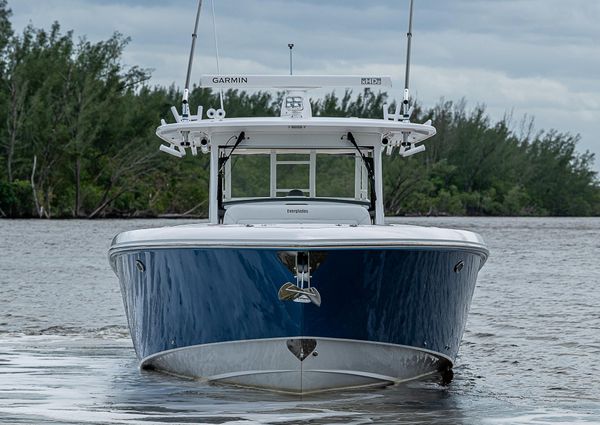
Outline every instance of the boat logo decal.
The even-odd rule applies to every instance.
[[[382,83],[382,79],[378,77],[362,77],[361,80],[361,85],[381,85]]]
[[[213,77],[211,81],[215,84],[220,84],[239,83],[248,83],[248,78],[246,77]]]

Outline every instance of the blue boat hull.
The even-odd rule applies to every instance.
[[[476,250],[449,248],[322,249],[317,252],[324,259],[312,275],[312,285],[319,289],[322,299],[322,306],[278,300],[278,290],[286,282],[295,282],[295,276],[280,258],[281,250],[274,249],[214,248],[164,248],[115,253],[114,266],[119,277],[127,316],[136,353],[141,360],[171,350],[237,341],[290,339],[303,337],[327,340],[332,339],[398,345],[434,354],[442,363],[451,364],[456,359],[478,273],[486,257]]]

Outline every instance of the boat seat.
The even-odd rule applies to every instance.
[[[223,220],[223,224],[256,224],[313,223],[341,224],[350,225],[360,225],[371,224],[371,218],[367,209],[359,205],[333,203],[311,203],[294,201],[296,202],[268,203],[255,203],[232,205],[227,208]]]

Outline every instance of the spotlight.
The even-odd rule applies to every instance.
[[[210,147],[206,138],[203,138],[200,142],[201,151],[203,154],[207,154],[210,150]]]

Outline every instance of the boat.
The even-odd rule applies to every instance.
[[[110,264],[118,277],[132,340],[141,367],[206,382],[300,394],[389,385],[436,375],[449,382],[462,338],[478,273],[490,253],[480,235],[469,231],[386,223],[384,211],[382,156],[391,155],[411,156],[425,150],[424,142],[437,133],[431,122],[411,123],[407,97],[395,109],[385,105],[381,119],[312,116],[309,92],[320,87],[389,88],[392,80],[388,76],[218,75],[202,76],[200,86],[216,90],[270,88],[284,91],[280,117],[227,118],[225,110],[199,107],[196,116],[189,113],[187,82],[181,114],[173,107],[174,123],[162,122],[155,132],[162,141],[160,150],[175,156],[206,155],[210,156],[209,222],[123,232],[114,238],[109,251]]]

